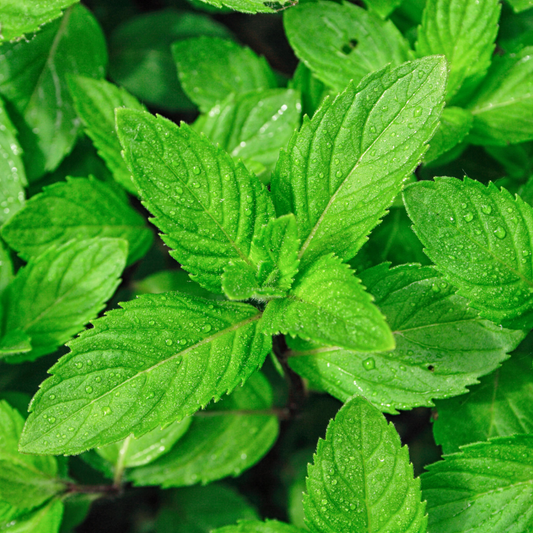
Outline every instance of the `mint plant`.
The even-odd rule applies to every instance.
[[[0,531],[60,533],[103,530],[160,533],[390,533],[527,532],[533,530],[533,377],[531,334],[533,323],[533,70],[531,30],[533,6],[529,0],[514,0],[502,5],[495,0],[368,0],[361,4],[325,1],[290,3],[250,0],[198,1],[142,14],[138,2],[120,1],[111,11],[105,2],[6,1],[0,17]],[[233,32],[243,20],[231,10],[250,14],[245,27],[258,19],[283,28],[298,65],[257,53],[280,45],[247,28],[243,45]]]

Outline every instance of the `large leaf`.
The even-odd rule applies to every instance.
[[[388,67],[368,77],[356,88],[352,84],[332,102],[327,100],[316,113],[311,121],[305,121],[299,133],[294,136],[286,152],[282,152],[272,179],[272,190],[278,216],[292,211],[297,217],[300,238],[303,243],[300,253],[303,262],[309,262],[326,253],[334,252],[345,260],[352,258],[367,239],[367,235],[385,214],[393,199],[400,190],[404,179],[410,175],[424,154],[425,146],[435,131],[442,106],[446,75],[446,65],[442,58],[431,57],[407,63],[393,70]]]
[[[447,90],[447,100],[451,99],[459,90],[464,85],[463,91],[467,91],[477,84],[482,79],[490,65],[492,53],[494,49],[500,11],[500,3],[496,0],[481,0],[474,2],[470,0],[428,0],[425,5],[422,24],[418,31],[418,41],[416,45],[416,49],[419,56],[435,55],[445,55],[449,66],[449,74]]]
[[[21,158],[21,149],[17,139],[16,131],[5,110],[2,100],[0,98],[0,225],[6,221],[24,205],[25,197],[23,186],[26,184],[25,170]]]
[[[23,40],[13,44],[4,44],[0,50],[0,93],[11,105],[17,114],[13,118],[20,130],[20,140],[24,150],[24,160],[29,179],[34,180],[46,172],[54,170],[73,147],[78,131],[78,122],[66,80],[67,74],[77,74],[100,79],[104,75],[107,58],[105,40],[96,20],[84,7],[77,5],[68,9],[62,18],[46,26],[30,41]]]
[[[526,533],[533,529],[533,507],[531,503],[533,488],[533,435],[520,435],[512,437],[502,437],[464,447],[460,453],[451,455],[428,467],[429,472],[422,475],[423,496],[427,501],[429,517],[429,533],[465,532],[478,533]]]
[[[18,515],[12,520],[6,521],[2,524],[2,518],[0,518],[0,526],[3,532],[4,528],[10,533],[58,533],[60,528],[64,509],[64,503],[59,499],[53,499],[38,509],[22,515]]]
[[[228,39],[206,36],[177,41],[172,47],[173,55],[177,65],[178,75],[183,88],[191,100],[198,104],[203,113],[209,111],[213,106],[227,97],[232,93],[243,93],[258,89],[273,88],[277,86],[276,79],[273,72],[264,58],[258,56],[249,48],[243,47]]]
[[[30,510],[41,505],[65,488],[65,484],[57,479],[57,460],[53,457],[44,457],[25,455],[18,452],[18,442],[25,419],[3,399],[0,403],[0,501],[6,502],[20,510]]]
[[[92,140],[99,154],[112,172],[115,179],[120,184],[129,192],[133,194],[137,193],[131,178],[131,173],[127,167],[121,153],[122,148],[115,131],[115,109],[119,107],[141,110],[146,109],[138,100],[124,89],[104,80],[98,80],[79,76],[69,79],[69,89],[74,101],[76,111],[84,126],[84,130]]]
[[[274,520],[268,520],[264,522],[243,520],[237,525],[223,527],[212,531],[211,533],[303,533],[303,530],[300,529],[288,524]]]
[[[345,404],[328,427],[325,440],[319,440],[313,465],[308,468],[307,493],[304,497],[304,508],[307,525],[313,533],[354,533],[358,532],[379,533],[391,532],[400,533],[417,533],[425,530],[427,519],[425,515],[425,503],[421,503],[420,481],[413,478],[413,469],[410,463],[407,447],[403,447],[393,425],[387,422],[383,415],[363,398],[356,397]]]
[[[436,403],[437,417],[432,426],[436,442],[441,445],[445,454],[456,452],[463,445],[486,440],[493,437],[533,433],[533,378],[532,359],[530,355],[516,353],[498,370],[480,380],[480,384],[472,387],[469,394]]]
[[[163,239],[173,250],[170,254],[192,274],[194,279],[213,292],[221,292],[221,275],[229,260],[242,260],[250,265],[248,257],[252,240],[273,215],[273,209],[267,191],[256,178],[248,172],[242,163],[235,163],[231,157],[184,124],[180,127],[161,117],[154,117],[148,113],[130,110],[117,110],[118,134],[125,151],[125,156],[133,171],[134,181],[145,204],[155,217],[153,221],[164,232]]]
[[[286,298],[272,300],[264,311],[263,328],[266,333],[273,334],[280,333],[298,335],[303,338],[360,351],[385,351],[394,348],[394,340],[391,332],[382,315],[372,302],[373,298],[366,292],[350,268],[334,255],[328,255],[321,258],[306,269],[299,273],[291,290]]]
[[[21,270],[7,288],[5,293],[4,330],[5,337],[18,338],[22,335],[30,336],[32,351],[26,354],[10,358],[10,362],[17,362],[21,360],[31,360],[51,352],[81,330],[85,324],[94,318],[114,292],[119,283],[119,277],[124,269],[127,253],[127,243],[121,239],[96,238],[87,240],[72,241],[59,248],[51,247],[41,255],[34,258]],[[18,353],[16,343],[10,353]],[[19,337],[13,337],[14,333],[19,333]]]
[[[382,68],[386,65],[398,66],[408,59],[408,44],[391,21],[384,22],[376,15],[348,2],[340,4],[322,1],[301,4],[286,11],[284,17],[284,24],[287,37],[297,56],[323,82],[337,91],[343,91],[351,80],[357,85],[366,75]]]
[[[459,288],[459,293],[469,299],[471,306],[479,310],[482,316],[499,324],[511,324],[518,329],[533,324],[531,313],[533,306],[533,261],[531,240],[533,233],[533,208],[522,201],[518,196],[515,200],[505,188],[500,191],[492,183],[488,187],[467,178],[463,181],[452,178],[436,178],[434,182],[425,181],[408,186],[405,191],[404,199],[408,213],[414,224],[414,230],[426,248],[426,252],[448,281]]]
[[[270,340],[256,330],[261,313],[247,304],[219,302],[172,293],[155,295],[144,295],[133,301],[122,304],[123,309],[112,311],[94,322],[94,327],[70,343],[71,352],[61,358],[51,370],[52,376],[44,382],[32,402],[31,413],[21,439],[21,449],[26,452],[75,454],[92,447],[114,442],[133,434],[138,437],[158,427],[180,420],[193,413],[213,398],[217,399],[248,378],[263,361],[270,348]]]
[[[40,30],[41,26],[61,16],[64,9],[78,2],[80,0],[49,0],[41,1],[37,3],[32,0],[3,0],[2,5],[2,16],[0,30],[0,41],[7,41],[24,36],[24,34],[36,32]]]
[[[280,149],[286,146],[295,130],[299,127],[301,110],[300,95],[298,91],[287,89],[264,89],[241,94],[232,93],[221,104],[214,107],[195,123],[195,129],[204,133],[213,143],[218,144],[233,156],[243,159],[246,165],[247,159],[265,166],[268,173],[272,170],[279,156]]]
[[[516,54],[509,54],[500,58],[496,58],[480,90],[475,97],[468,105],[474,117],[473,128],[469,139],[473,144],[504,145],[533,140],[533,47],[529,46]]]
[[[132,470],[128,477],[137,485],[160,485],[164,488],[191,485],[198,483],[206,484],[227,476],[236,476],[253,465],[263,457],[273,445],[277,437],[279,423],[275,414],[269,414],[268,409],[272,408],[272,390],[267,380],[260,374],[254,374],[243,387],[236,388],[231,395],[195,417],[188,432],[174,447],[171,451],[150,465]]]
[[[292,340],[289,364],[295,371],[343,401],[355,394],[361,394],[384,412],[395,413],[397,409],[410,409],[417,406],[431,406],[433,399],[450,397],[466,392],[466,386],[477,382],[477,378],[495,369],[522,340],[525,333],[506,330],[478,317],[477,312],[468,308],[466,300],[455,294],[455,288],[443,280],[434,268],[406,265],[389,270],[385,263],[360,274],[363,282],[376,299],[376,304],[384,314],[394,334],[396,348],[390,353],[359,353],[336,347],[306,345]]]
[[[128,240],[128,263],[133,263],[144,255],[152,243],[153,235],[142,216],[129,206],[113,187],[97,179],[67,178],[67,182],[61,182],[45,188],[43,192],[31,198],[23,209],[16,214],[2,229],[2,236],[13,249],[19,252],[20,256],[27,260],[43,253],[51,246],[59,246],[73,239],[88,239],[94,237],[108,237]]]

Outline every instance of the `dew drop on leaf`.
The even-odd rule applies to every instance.
[[[106,415],[112,414],[110,413],[112,412],[110,407],[105,407],[103,410],[104,417]]]
[[[371,370],[375,369],[375,360],[371,357],[366,359],[363,362],[363,367],[367,370]]]
[[[174,342],[170,339],[168,339],[165,341],[166,345],[171,346],[173,343]]]
[[[87,386],[85,389],[88,394],[89,392],[89,394],[93,392],[93,388],[91,386]]]
[[[419,106],[415,108],[414,113],[414,117],[419,117],[422,113],[422,108],[423,107]]]
[[[504,239],[506,235],[506,233],[505,229],[501,227],[497,227],[494,231],[494,235],[499,239]]]
[[[491,214],[492,210],[491,206],[487,205],[482,205],[481,208],[481,210],[484,214],[489,215]]]
[[[472,221],[474,217],[472,213],[469,212],[464,215],[464,219],[466,222],[470,222]]]

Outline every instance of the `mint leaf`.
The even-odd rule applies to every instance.
[[[234,523],[238,520],[257,520],[259,516],[253,507],[247,502],[245,498],[229,485],[215,484],[204,486],[198,486],[186,487],[173,491],[170,498],[163,505],[156,519],[156,532],[161,533],[211,533],[214,528]]]
[[[15,516],[14,520],[9,519],[3,522],[2,518],[0,518],[0,527],[4,528],[11,533],[58,533],[60,528],[64,509],[64,505],[60,499],[53,499],[38,509],[26,514]]]
[[[337,347],[319,346],[302,346],[301,342],[290,342],[292,350],[289,354],[289,365],[295,371],[342,401],[356,394],[364,396],[382,411],[395,414],[399,408],[404,410],[419,406],[431,406],[433,399],[453,396],[466,392],[466,386],[477,383],[477,378],[495,369],[520,342],[524,336],[523,332],[506,330],[478,317],[477,312],[468,308],[467,300],[455,294],[455,288],[443,280],[433,267],[405,265],[389,269],[386,263],[361,273],[363,282],[376,299],[376,304],[386,317],[395,338],[396,348],[388,353],[358,353]]]
[[[533,1],[531,0],[508,0],[508,3],[512,6],[513,10],[517,13],[530,9],[533,5]]]
[[[306,523],[313,533],[330,533],[363,531],[376,532],[386,531],[405,532],[425,531],[427,520],[425,516],[425,503],[421,503],[420,483],[418,479],[413,479],[413,469],[410,463],[407,447],[403,447],[392,423],[388,423],[379,411],[362,398],[356,397],[346,403],[329,424],[325,440],[319,440],[314,462],[308,469],[307,490],[304,500]]]
[[[93,237],[101,237],[120,238],[128,241],[129,249],[128,263],[131,264],[141,258],[147,251],[153,241],[153,234],[146,225],[143,217],[128,205],[112,186],[96,179],[74,178],[67,178],[67,182],[61,182],[44,188],[43,192],[32,197],[26,204],[2,229],[1,235],[13,249],[19,252],[20,256],[27,260],[43,253],[51,246],[59,246],[73,239],[89,239]]]
[[[30,352],[32,350],[31,339],[22,329],[13,329],[0,338],[0,357],[2,357],[24,353]]]
[[[94,322],[94,328],[86,331],[69,344],[72,351],[61,358],[51,370],[52,376],[44,382],[32,402],[30,415],[21,439],[21,449],[25,452],[75,454],[95,446],[102,446],[133,435],[139,437],[156,428],[183,419],[214,398],[218,399],[250,376],[263,361],[270,348],[270,340],[256,330],[261,313],[249,305],[208,300],[172,293],[145,296],[122,304],[123,309],[111,311]]]
[[[65,488],[64,484],[56,478],[57,474],[57,460],[53,457],[45,457],[24,455],[18,452],[18,442],[24,423],[24,418],[5,401],[0,400],[0,500],[6,502],[20,510],[30,510],[41,505]]]
[[[384,22],[376,15],[348,2],[340,4],[322,1],[298,5],[284,12],[284,26],[287,37],[298,58],[311,70],[316,77],[338,92],[343,91],[352,79],[355,86],[367,75],[390,64],[394,67],[400,65],[408,59],[408,44],[391,21]]]
[[[265,184],[279,156],[280,149],[286,146],[294,132],[300,125],[301,104],[299,92],[285,89],[264,89],[241,94],[232,93],[221,103],[215,106],[206,114],[200,117],[193,127],[198,131],[202,131],[213,142],[235,157],[243,159],[248,168],[253,171],[249,161],[262,164],[267,172],[267,177],[260,176]]]
[[[6,112],[2,101],[0,98],[0,225],[6,221],[24,205],[25,198],[24,189],[26,182],[25,170],[21,158],[22,151],[17,139],[17,133]]]
[[[4,242],[0,238],[0,294],[9,283],[10,283],[13,278],[13,266],[10,255],[8,250],[5,246]],[[0,311],[0,317],[1,315],[1,309]]]
[[[78,2],[80,0],[47,0],[43,2],[36,3],[31,0],[4,0],[2,7],[2,21],[0,29],[0,42],[5,41],[10,41],[23,36],[28,33],[33,33],[39,31],[42,25],[52,21],[62,15],[64,9]]]
[[[463,181],[445,177],[436,178],[434,182],[425,181],[410,185],[405,190],[404,199],[408,213],[414,224],[414,230],[426,248],[426,252],[447,280],[459,288],[459,293],[469,300],[472,307],[480,311],[481,316],[499,324],[510,325],[517,330],[533,323],[530,314],[533,304],[533,288],[531,235],[533,226],[533,209],[518,197],[514,198],[503,188],[500,192],[493,183],[486,187],[480,183],[467,178]]]
[[[230,37],[230,31],[223,25],[203,14],[173,9],[165,9],[143,14],[130,19],[119,25],[112,33],[110,39],[110,76],[117,83],[122,86],[146,104],[169,110],[194,110],[194,104],[187,98],[180,85],[170,47],[175,41],[202,35],[209,35],[221,37]]]
[[[54,351],[82,329],[85,324],[95,317],[117,288],[120,276],[125,265],[127,250],[126,242],[120,239],[95,238],[87,240],[72,241],[59,248],[51,247],[41,255],[31,259],[27,265],[18,272],[16,277],[5,290],[4,334],[16,330],[20,330],[31,338],[32,352],[10,359],[9,363],[24,360],[31,360]]]
[[[311,71],[303,62],[299,62],[292,79],[289,82],[289,88],[300,91],[302,102],[302,114],[306,114],[311,118],[322,102],[325,96],[329,94],[329,90]]]
[[[394,340],[391,332],[382,315],[372,303],[373,298],[366,292],[350,268],[338,258],[331,254],[321,258],[303,271],[299,273],[287,298],[273,300],[268,304],[263,317],[263,329],[267,334],[289,333],[300,337],[360,351],[384,351],[394,348]]]
[[[447,90],[447,101],[453,98],[462,87],[462,94],[469,94],[482,79],[490,65],[499,23],[500,5],[498,0],[482,0],[475,2],[468,0],[460,0],[452,3],[448,0],[428,0],[425,5],[421,27],[419,29],[416,50],[420,57],[430,55],[445,55],[449,66],[449,74]]]
[[[177,66],[179,78],[183,88],[191,100],[199,106],[201,111],[206,112],[233,93],[243,93],[258,89],[273,88],[277,86],[276,79],[273,72],[264,58],[256,55],[251,49],[242,46],[230,40],[212,36],[201,36],[179,41],[172,45],[172,52]],[[202,62],[198,61],[198,57],[202,57]]]
[[[365,4],[369,10],[377,14],[380,18],[385,19],[402,3],[402,0],[365,0]]]
[[[123,440],[95,449],[98,454],[116,467],[120,464],[120,468],[128,468],[146,465],[154,461],[159,457],[169,452],[172,447],[187,432],[192,419],[188,417],[178,422],[173,422],[163,429],[157,428],[147,433],[136,439],[130,436]]]
[[[446,74],[444,59],[432,57],[405,64],[393,70],[388,67],[367,77],[356,89],[352,84],[332,102],[326,100],[311,121],[305,121],[299,133],[294,136],[286,152],[282,152],[272,179],[272,192],[278,216],[292,212],[296,215],[300,239],[303,243],[299,256],[305,264],[324,254],[333,252],[345,260],[351,259],[367,239],[367,235],[385,214],[393,199],[400,190],[404,179],[410,175],[424,154],[425,146],[435,131],[442,106]]]
[[[67,74],[78,74],[99,79],[104,75],[107,58],[104,36],[95,18],[83,6],[77,5],[68,9],[62,18],[44,27],[32,40],[3,45],[0,50],[0,94],[18,113],[13,119],[20,132],[20,141],[24,151],[24,160],[30,181],[38,178],[47,171],[54,170],[73,147],[78,131],[76,114],[66,81]]]
[[[115,131],[115,108],[122,107],[140,110],[145,110],[144,106],[124,89],[116,86],[104,80],[98,80],[79,76],[68,80],[69,88],[77,114],[83,123],[86,134],[91,138],[100,156],[104,160],[111,171],[116,181],[132,194],[138,194],[131,178],[131,174],[124,161],[121,154],[122,148]]]
[[[230,396],[215,404],[195,417],[188,432],[174,447],[170,452],[148,466],[132,470],[128,477],[137,485],[160,485],[164,488],[191,485],[197,483],[206,484],[229,475],[236,476],[253,465],[267,453],[277,438],[279,425],[276,415],[265,412],[272,407],[272,390],[266,378],[257,373],[250,377],[243,387],[237,387]]]
[[[533,433],[533,390],[531,386],[533,379],[533,372],[530,354],[516,353],[495,372],[482,378],[479,385],[472,387],[469,394],[436,403],[437,417],[432,425],[436,443],[442,445],[445,455],[458,451],[460,446],[494,437],[525,433]]]
[[[533,140],[533,132],[531,125],[533,118],[533,47],[529,46],[516,54],[509,54],[503,57],[495,59],[492,67],[489,71],[480,90],[468,105],[475,119],[469,141],[475,144],[499,145],[501,146]]]
[[[264,522],[243,520],[237,525],[228,526],[211,531],[214,533],[303,533],[304,530],[302,530],[291,525],[274,520],[267,520]]]
[[[173,123],[161,117],[155,117],[145,112],[118,109],[117,114],[118,134],[125,151],[126,160],[133,170],[135,183],[147,208],[155,215],[153,222],[164,232],[163,239],[174,250],[169,253],[192,274],[192,278],[212,292],[221,292],[221,275],[229,260],[235,259],[250,263],[248,257],[252,239],[273,215],[273,208],[267,191],[255,177],[248,172],[242,163],[235,163],[231,157],[184,124],[179,128]]]
[[[427,164],[434,161],[463,141],[463,140],[469,132],[473,124],[473,116],[469,111],[458,107],[446,107],[442,112],[440,123],[430,143],[430,147],[424,158],[424,163]]]
[[[423,496],[427,501],[429,516],[429,532],[469,531],[476,533],[491,531],[507,531],[511,533],[525,533],[533,528],[533,510],[531,506],[531,486],[533,482],[533,435],[518,435],[513,437],[502,437],[464,447],[460,453],[451,455],[428,467],[429,472],[422,475]]]
[[[226,7],[239,12],[251,14],[260,13],[271,13],[276,10],[266,5],[267,2],[262,0],[199,0],[199,3],[204,2],[207,4],[214,6],[218,8]],[[275,0],[267,3],[277,5],[279,4],[284,5],[286,2],[279,0]]]

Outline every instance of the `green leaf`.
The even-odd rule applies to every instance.
[[[424,158],[424,163],[427,164],[435,160],[462,142],[472,127],[473,123],[473,116],[469,111],[458,107],[446,107],[442,113],[440,123],[430,143],[430,147]]]
[[[395,9],[401,4],[403,0],[365,0],[365,4],[369,10],[377,14],[380,18],[384,19],[388,18]]]
[[[30,510],[42,504],[64,489],[64,484],[56,478],[57,474],[57,460],[53,457],[24,455],[18,452],[18,442],[24,423],[24,418],[3,399],[0,403],[0,500],[6,502],[20,510]]]
[[[231,524],[243,519],[250,520],[258,520],[259,516],[253,507],[246,501],[244,497],[231,487],[223,484],[211,484],[206,486],[198,486],[186,487],[173,491],[170,500],[163,504],[156,519],[156,527],[157,533],[210,533],[215,528]]]
[[[9,283],[10,283],[13,278],[13,266],[9,252],[4,243],[0,238],[0,294]],[[0,311],[0,317],[1,315],[1,309]]]
[[[464,447],[460,453],[451,455],[428,467],[429,472],[422,475],[423,496],[427,499],[430,533],[461,531],[468,531],[473,533],[492,532],[525,533],[533,529],[533,508],[531,504],[531,496],[533,480],[533,435],[518,435],[513,437],[502,437]]]
[[[54,170],[73,147],[78,131],[78,125],[72,99],[69,93],[66,80],[68,74],[77,74],[95,78],[104,77],[107,55],[104,37],[96,19],[80,4],[68,9],[62,18],[46,26],[32,40],[3,45],[0,50],[0,93],[17,113],[12,117],[20,133],[20,141],[24,151],[24,161],[29,180],[35,180],[48,171]]]
[[[285,333],[359,351],[386,351],[394,348],[394,338],[383,316],[373,304],[373,299],[364,289],[349,267],[332,254],[321,258],[299,274],[287,298],[274,300],[268,304],[263,317],[263,329],[267,334]]]
[[[169,110],[191,110],[195,108],[183,91],[178,80],[175,63],[172,57],[171,44],[178,40],[203,35],[210,35],[220,37],[231,37],[226,27],[206,15],[172,9],[165,9],[144,14],[127,20],[116,28],[110,37],[110,74],[113,80],[121,85],[146,104]]]
[[[361,531],[409,533],[425,531],[427,520],[425,513],[425,503],[421,503],[420,479],[413,479],[413,469],[410,463],[407,447],[403,447],[392,423],[388,423],[379,411],[362,398],[356,397],[345,404],[329,424],[325,440],[319,440],[314,463],[308,470],[307,493],[304,497],[304,507],[307,525],[312,532],[321,533],[357,532]]]
[[[361,273],[363,282],[376,299],[376,304],[385,316],[394,334],[396,349],[388,353],[358,353],[337,347],[319,346],[302,346],[292,340],[289,364],[294,371],[318,385],[340,400],[345,401],[354,394],[363,395],[382,411],[395,414],[397,409],[409,409],[419,406],[431,406],[433,399],[453,396],[466,392],[466,386],[477,383],[477,378],[495,369],[522,340],[525,333],[503,329],[478,317],[478,313],[469,308],[465,299],[455,294],[455,288],[444,281],[433,267],[423,267],[416,265],[404,265],[389,270],[386,263]]]
[[[120,239],[95,238],[81,241],[72,241],[59,248],[51,247],[41,255],[34,258],[22,269],[18,272],[16,277],[6,289],[5,332],[20,330],[31,338],[32,351],[15,358],[10,358],[8,362],[18,362],[22,360],[32,360],[53,351],[83,329],[84,325],[94,318],[117,288],[127,255],[127,243]]]
[[[266,5],[266,0],[201,0],[199,1],[220,8],[225,7],[239,12],[251,14],[260,13],[270,13],[275,12],[275,9]],[[288,2],[281,0],[274,0],[271,2],[267,2],[271,5],[284,5]]]
[[[398,66],[408,59],[408,44],[391,21],[384,22],[376,15],[348,2],[340,4],[322,1],[301,4],[284,12],[284,24],[287,37],[298,58],[311,70],[316,77],[339,92],[345,89],[352,79],[355,86],[367,75],[388,65]]]
[[[6,242],[26,260],[44,253],[51,246],[59,246],[73,239],[89,239],[95,237],[121,238],[127,241],[129,250],[128,263],[131,264],[144,256],[152,243],[153,237],[152,231],[146,226],[144,218],[126,203],[112,186],[96,179],[76,178],[67,178],[67,182],[61,182],[45,188],[43,192],[31,198],[26,204],[2,229],[1,233]]]
[[[172,53],[178,69],[178,75],[184,91],[199,106],[201,111],[206,112],[233,93],[243,93],[259,89],[273,88],[277,86],[276,79],[273,72],[264,58],[256,55],[251,49],[242,46],[230,40],[212,36],[201,36],[176,42],[172,46]]]
[[[523,433],[528,434],[533,433],[533,373],[531,355],[516,353],[498,370],[480,380],[480,384],[472,387],[469,394],[437,403],[437,417],[432,425],[436,443],[442,445],[445,455],[458,451],[460,446],[497,437]]]
[[[100,157],[104,160],[111,171],[116,181],[132,194],[138,194],[131,178],[131,174],[124,161],[121,154],[122,148],[115,131],[115,108],[122,107],[140,110],[146,109],[135,97],[129,94],[126,90],[104,80],[97,80],[80,76],[69,79],[69,89],[74,102],[75,109],[84,126],[85,133],[92,139]]]
[[[7,332],[0,340],[0,357],[2,357],[24,353],[30,352],[32,350],[31,339],[22,329],[14,329]]]
[[[17,133],[6,112],[2,101],[0,98],[0,225],[6,221],[24,205],[25,196],[23,187],[27,184],[26,180],[25,171],[22,161],[21,156],[22,151],[17,139]]]
[[[300,91],[302,102],[302,114],[306,114],[311,118],[322,102],[325,96],[329,94],[329,90],[311,71],[303,62],[299,62],[292,79],[289,82],[289,88]]]
[[[60,499],[53,499],[40,508],[27,514],[19,516],[7,523],[2,523],[0,518],[0,528],[5,529],[11,533],[58,533],[60,528],[64,509],[64,505]]]
[[[468,94],[481,80],[489,68],[497,34],[500,11],[500,5],[498,0],[481,0],[474,2],[470,0],[427,0],[425,7],[422,22],[418,32],[418,41],[416,45],[416,51],[420,57],[430,55],[445,55],[448,62],[449,72],[447,91],[447,100],[452,99],[462,87],[463,96]]]
[[[96,449],[98,454],[115,466],[120,464],[120,467],[129,468],[141,466],[145,465],[154,461],[159,457],[169,452],[172,447],[187,432],[192,419],[188,417],[178,422],[174,422],[163,429],[157,428],[136,439],[130,436],[124,440],[102,447]]]
[[[274,520],[267,520],[264,522],[243,520],[237,525],[228,526],[214,530],[210,533],[302,533],[305,531],[290,525]]]
[[[270,221],[253,240],[250,253],[251,260],[258,266],[254,269],[242,261],[226,267],[223,277],[223,288],[226,295],[232,299],[241,299],[284,296],[291,286],[298,269],[299,261],[297,256],[300,245],[298,237],[295,215],[290,214]]]
[[[408,186],[403,194],[408,213],[414,224],[414,230],[426,248],[426,253],[448,281],[459,288],[459,293],[469,300],[472,307],[479,310],[482,317],[518,329],[533,323],[530,314],[533,304],[533,272],[531,240],[533,233],[533,208],[522,201],[518,196],[515,200],[505,188],[499,191],[493,183],[486,187],[480,183],[466,178],[463,182],[456,178],[436,178],[435,182],[424,181]]]
[[[221,292],[221,275],[229,260],[235,259],[250,263],[248,256],[252,240],[273,215],[273,208],[267,191],[255,177],[248,172],[241,162],[235,163],[229,155],[216,147],[185,124],[180,127],[161,117],[155,117],[145,112],[118,109],[117,114],[118,135],[124,148],[126,160],[133,170],[134,181],[146,206],[155,217],[153,221],[163,232],[163,240],[174,250],[169,253],[192,274],[192,278],[212,292]]]
[[[523,11],[527,10],[533,7],[533,1],[531,0],[507,0],[508,2],[512,7],[515,12],[515,13],[519,13]]]
[[[496,58],[492,67],[489,71],[480,90],[468,105],[474,117],[474,123],[469,139],[473,144],[504,145],[533,140],[533,72],[533,47],[526,47],[519,53]]]
[[[235,157],[243,159],[247,166],[249,160],[262,164],[270,174],[278,158],[280,149],[286,146],[294,132],[300,125],[301,104],[299,92],[288,89],[264,89],[241,94],[231,93],[221,104],[214,107],[196,122],[194,128],[204,133],[213,142]]]
[[[245,380],[261,365],[270,348],[270,340],[256,330],[261,313],[246,304],[213,301],[172,293],[153,295],[144,295],[133,301],[122,303],[123,309],[111,311],[94,322],[94,328],[86,331],[69,344],[72,351],[61,358],[51,370],[52,376],[44,382],[32,402],[30,415],[21,439],[21,449],[25,452],[75,454],[95,446],[101,446],[125,438],[131,434],[139,437],[156,428],[183,419],[214,398],[219,398]]]
[[[326,100],[311,121],[305,120],[300,132],[294,136],[286,152],[282,151],[278,164],[272,178],[272,192],[278,216],[292,212],[296,215],[300,237],[303,243],[299,256],[305,264],[327,253],[334,252],[345,260],[350,260],[367,240],[367,235],[385,214],[393,199],[401,189],[403,180],[410,175],[424,154],[425,146],[435,131],[442,106],[447,66],[442,58],[431,57],[405,64],[393,71],[388,67],[367,77],[357,88],[351,85],[332,102]]]
[[[272,391],[267,379],[257,372],[241,387],[236,388],[230,396],[211,406],[207,411],[198,413],[187,433],[170,452],[150,465],[132,470],[128,477],[137,485],[160,485],[164,488],[191,485],[198,483],[206,484],[230,475],[237,476],[260,460],[272,446],[277,438],[279,425],[276,415],[265,412],[272,407]]]
[[[504,4],[502,16],[500,20],[497,45],[506,52],[511,53],[520,52],[524,46],[529,46],[533,45],[533,10],[527,10],[522,13],[511,14]],[[513,0],[517,3],[521,0]],[[527,3],[531,0],[525,0]]]

